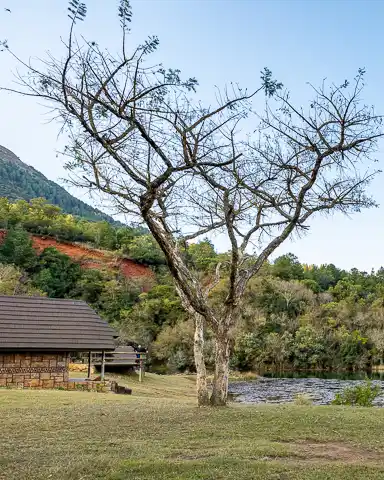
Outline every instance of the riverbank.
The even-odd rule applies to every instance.
[[[360,378],[352,378],[341,376],[324,377],[316,376],[301,377],[302,376],[268,377],[264,377],[255,382],[247,381],[232,382],[230,385],[230,391],[234,399],[238,402],[252,404],[258,404],[262,403],[273,404],[293,403],[298,396],[304,395],[308,399],[307,401],[317,405],[330,405],[335,398],[337,394],[341,394],[346,388],[354,388],[364,383],[364,377]],[[372,385],[379,387],[379,393],[373,402],[374,406],[384,407],[384,381],[380,378],[372,381]]]
[[[285,405],[230,406],[222,409],[195,408],[194,383],[192,377],[147,375],[144,383],[140,384],[136,378],[124,378],[133,389],[133,396],[81,392],[0,390],[0,413],[2,421],[2,433],[0,443],[0,480],[126,480],[202,480],[242,479],[273,480],[322,480],[355,478],[373,480],[384,479],[384,439],[382,435],[384,424],[384,409],[345,408],[332,406],[316,407]]]

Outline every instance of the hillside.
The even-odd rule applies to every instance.
[[[110,252],[94,249],[78,244],[58,241],[54,238],[31,235],[34,249],[39,253],[50,246],[56,248],[59,252],[63,253],[79,264],[84,268],[101,270],[107,268],[111,270],[120,271],[126,278],[139,279],[143,279],[154,280],[154,275],[152,270],[148,267],[132,260],[119,257]],[[0,230],[0,245],[3,241],[6,234],[6,230]]]
[[[22,162],[13,152],[0,145],[0,197],[5,197],[13,201],[23,199],[28,201],[34,198],[40,197],[45,198],[48,202],[61,207],[63,211],[93,221],[105,220],[111,223],[115,223],[112,217],[90,206],[68,193],[65,189],[54,182],[48,179],[41,173],[32,167]]]
[[[132,260],[116,257],[113,253],[90,248],[77,244],[60,242],[52,238],[46,238],[33,235],[32,238],[34,248],[40,253],[46,248],[53,247],[62,253],[66,254],[73,260],[80,264],[83,268],[96,269],[101,269],[106,267],[114,270],[118,270],[127,278],[142,278],[153,279],[154,275],[152,271],[149,267],[138,263]]]

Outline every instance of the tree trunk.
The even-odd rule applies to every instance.
[[[194,318],[195,323],[194,346],[194,357],[197,376],[196,382],[198,406],[205,406],[210,404],[206,375],[206,369],[204,355],[204,319],[200,314],[195,313]]]
[[[215,370],[213,384],[213,389],[211,399],[211,405],[216,406],[225,406],[227,402],[228,394],[229,361],[230,351],[230,340],[228,332],[227,330],[216,333],[216,343],[215,366]]]

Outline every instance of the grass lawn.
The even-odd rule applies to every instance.
[[[235,405],[220,409],[197,409],[194,404],[194,385],[192,379],[180,376],[171,377],[148,375],[143,385],[132,379],[127,383],[134,388],[134,396],[81,392],[0,390],[0,480],[90,480],[105,479],[112,480],[177,479],[183,480],[258,479],[285,480],[384,479],[384,409],[371,409],[340,407],[276,406],[247,406]]]

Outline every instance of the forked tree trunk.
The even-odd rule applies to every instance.
[[[213,384],[213,389],[210,403],[214,406],[225,406],[227,402],[228,396],[229,363],[230,351],[230,340],[228,331],[220,331],[216,333],[216,343],[215,366],[215,370]]]
[[[200,314],[195,313],[194,318],[195,323],[194,346],[194,357],[197,377],[196,380],[197,396],[198,406],[205,406],[210,404],[209,394],[207,384],[206,372],[206,368],[204,356],[204,319]]]

